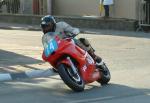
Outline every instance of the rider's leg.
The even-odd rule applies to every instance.
[[[94,50],[92,50],[92,46],[91,48],[88,52],[96,62],[96,66],[102,70],[105,71],[107,67],[103,61],[101,57],[97,56],[94,52]]]
[[[95,54],[95,51],[92,47],[88,40],[84,38],[79,38],[79,40],[76,40],[76,44],[83,49],[87,51],[96,62],[99,61],[101,61],[101,58]]]
[[[79,40],[75,39],[75,42],[78,46],[87,51],[96,62],[96,66],[101,69],[104,70],[105,70],[106,66],[101,57],[100,57],[95,54],[95,51],[90,44],[88,40],[84,38],[80,38]]]

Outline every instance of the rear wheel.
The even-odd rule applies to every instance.
[[[98,80],[99,83],[101,83],[101,85],[105,85],[108,84],[109,80],[110,82],[111,76],[110,71],[109,70],[105,63],[104,62],[103,66],[104,67],[99,69],[101,74],[101,79]]]
[[[84,90],[85,85],[83,81],[83,80],[80,76],[79,72],[76,72],[78,73],[74,74],[72,68],[69,66],[65,64],[61,64],[59,65],[58,66],[58,72],[60,76],[66,85],[72,89],[73,90],[77,92],[85,91]],[[75,69],[78,71],[77,68]]]

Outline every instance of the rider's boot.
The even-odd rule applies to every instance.
[[[101,58],[100,58],[96,60],[96,67],[100,70],[105,74],[106,73],[107,74],[108,67],[107,69],[107,67]]]
[[[97,56],[94,52],[95,51],[88,51],[88,52],[91,56],[96,62],[96,67],[100,69],[101,71],[105,72],[105,71],[107,67],[103,61],[101,57]]]
[[[95,63],[99,65],[101,63],[102,59],[101,57],[97,56],[94,52],[94,50],[90,49],[88,52],[92,58],[97,62]]]

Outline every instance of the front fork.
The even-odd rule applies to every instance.
[[[70,57],[67,57],[67,59],[71,65],[71,67],[73,71],[73,73],[74,75],[78,73],[75,66],[74,65]]]

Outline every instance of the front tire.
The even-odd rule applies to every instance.
[[[80,76],[78,72],[76,76],[71,73],[72,68],[69,66],[65,64],[59,64],[58,67],[58,72],[60,76],[66,85],[72,89],[74,91],[79,92],[84,91],[85,84],[84,83],[82,78]]]

